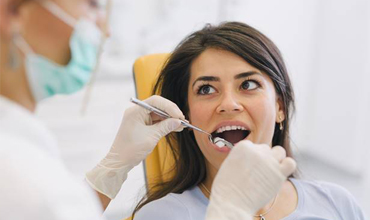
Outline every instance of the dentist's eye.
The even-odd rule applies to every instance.
[[[241,89],[244,90],[254,90],[260,87],[260,84],[257,82],[253,80],[245,80],[241,85]]]
[[[105,9],[105,3],[101,0],[89,0],[89,4],[91,8],[97,9],[101,10],[99,9]]]
[[[214,88],[212,86],[208,85],[203,85],[199,87],[197,91],[197,94],[201,95],[205,95],[210,94],[216,92]]]
[[[92,8],[98,8],[99,6],[99,4],[97,0],[90,0],[89,3]]]

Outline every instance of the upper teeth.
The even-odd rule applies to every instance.
[[[221,133],[225,131],[236,130],[247,130],[245,127],[241,126],[225,126],[218,128],[216,132],[217,133]]]

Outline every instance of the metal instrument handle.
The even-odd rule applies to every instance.
[[[172,118],[169,114],[161,110],[142,101],[132,97],[130,100],[132,102],[154,113],[164,118]],[[213,138],[211,134],[183,120],[179,119],[181,122],[181,124],[189,128],[191,128],[200,132],[202,132],[208,135],[211,142],[214,143],[214,142]],[[227,147],[232,148],[233,146],[233,144],[223,139],[218,141],[222,141]]]

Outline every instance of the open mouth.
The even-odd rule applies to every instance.
[[[219,137],[224,139],[233,144],[235,144],[242,140],[243,140],[248,137],[248,136],[251,132],[251,131],[242,126],[224,126],[219,128],[215,131],[212,134],[213,137]]]

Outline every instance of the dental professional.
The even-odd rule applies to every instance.
[[[33,115],[38,103],[57,94],[70,94],[79,90],[89,81],[96,66],[100,51],[100,46],[107,33],[106,9],[102,1],[92,0],[0,0],[0,199],[0,220],[35,219],[39,220],[102,219],[102,212],[117,194],[131,169],[142,161],[154,148],[159,140],[172,131],[179,131],[183,129],[178,119],[169,119],[163,120],[151,115],[147,110],[134,106],[125,111],[120,128],[109,152],[93,169],[86,174],[86,183],[73,177],[67,170],[60,156],[55,138],[42,122]],[[241,142],[232,151],[220,170],[214,183],[212,196],[207,219],[252,219],[252,212],[265,204],[274,196],[284,181],[295,169],[294,161],[284,159],[283,153],[277,154],[262,147],[255,146],[251,143]],[[165,111],[175,118],[184,119],[183,114],[174,103],[159,96],[151,96],[146,102]],[[259,176],[260,172],[266,172],[271,175],[263,183],[246,181],[247,175]],[[262,164],[260,169],[250,170],[245,175],[234,171],[245,166],[246,170],[254,164]],[[265,192],[250,195],[252,189]]]

